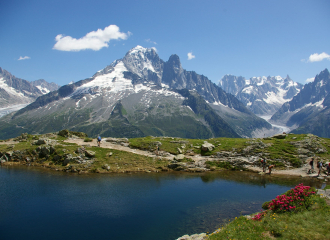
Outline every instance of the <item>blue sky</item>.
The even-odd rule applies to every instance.
[[[255,76],[280,76],[284,77],[288,74],[293,80],[305,84],[307,79],[312,78],[321,71],[330,66],[330,0],[299,1],[263,0],[258,1],[236,0],[219,1],[208,0],[198,1],[174,0],[155,0],[151,1],[139,0],[104,1],[66,0],[12,0],[0,2],[0,66],[16,76],[30,81],[42,79],[62,85],[90,77],[96,72],[105,67],[115,60],[123,57],[128,50],[138,45],[149,48],[155,47],[161,59],[167,61],[171,54],[176,54],[180,57],[183,68],[205,75],[216,84],[226,73],[249,78]]]

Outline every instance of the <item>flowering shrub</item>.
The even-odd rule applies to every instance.
[[[312,196],[316,193],[313,188],[309,186],[305,186],[301,183],[294,188],[288,191],[282,195],[277,196],[277,197],[269,202],[266,202],[263,206],[264,210],[266,207],[268,210],[263,211],[256,215],[251,219],[255,220],[261,220],[267,213],[267,211],[270,210],[275,213],[294,212],[303,210],[307,209],[311,206],[312,202]]]
[[[306,209],[310,206],[312,202],[311,195],[315,195],[315,191],[309,186],[305,186],[301,183],[294,188],[288,191],[284,194],[278,196],[274,199],[268,204],[269,209],[275,212],[281,213],[282,212],[290,212],[302,210]]]
[[[255,220],[260,221],[267,213],[267,211],[261,211],[261,212],[255,215],[252,219]]]

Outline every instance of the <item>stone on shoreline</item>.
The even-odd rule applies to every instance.
[[[185,235],[177,239],[178,240],[204,240],[208,239],[208,237],[206,233],[202,233],[200,234],[196,234],[189,236],[190,235]]]

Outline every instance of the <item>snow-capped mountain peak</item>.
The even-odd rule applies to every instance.
[[[142,78],[148,78],[149,74],[155,75],[158,79],[155,81],[159,82],[162,74],[162,70],[163,62],[159,57],[154,48],[142,48],[144,47],[138,45],[130,50],[128,52],[122,60],[124,62],[125,66],[128,70]]]
[[[225,75],[219,82],[219,86],[223,88],[225,91],[230,93],[234,95],[247,106],[250,110],[256,114],[265,115],[271,115],[276,112],[279,107],[285,102],[290,101],[294,95],[298,93],[302,87],[302,85],[291,80],[289,76],[282,78],[281,76],[255,77],[251,77],[250,79],[246,79],[242,77],[238,77],[231,75]]]

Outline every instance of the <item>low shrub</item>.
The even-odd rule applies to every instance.
[[[253,220],[261,220],[266,214],[268,210],[273,211],[271,212],[275,213],[296,212],[305,210],[309,208],[312,204],[312,197],[316,194],[315,189],[309,186],[305,186],[301,183],[294,188],[281,195],[278,196],[274,199],[270,201],[263,203],[262,208],[266,209],[253,217]]]
[[[86,138],[85,137],[84,142],[92,142],[93,139],[91,138]]]
[[[305,186],[301,183],[294,188],[288,191],[284,194],[278,196],[269,203],[269,209],[277,213],[286,212],[299,211],[307,209],[311,206],[312,200],[312,196],[316,193],[314,188],[312,188],[309,186]]]

